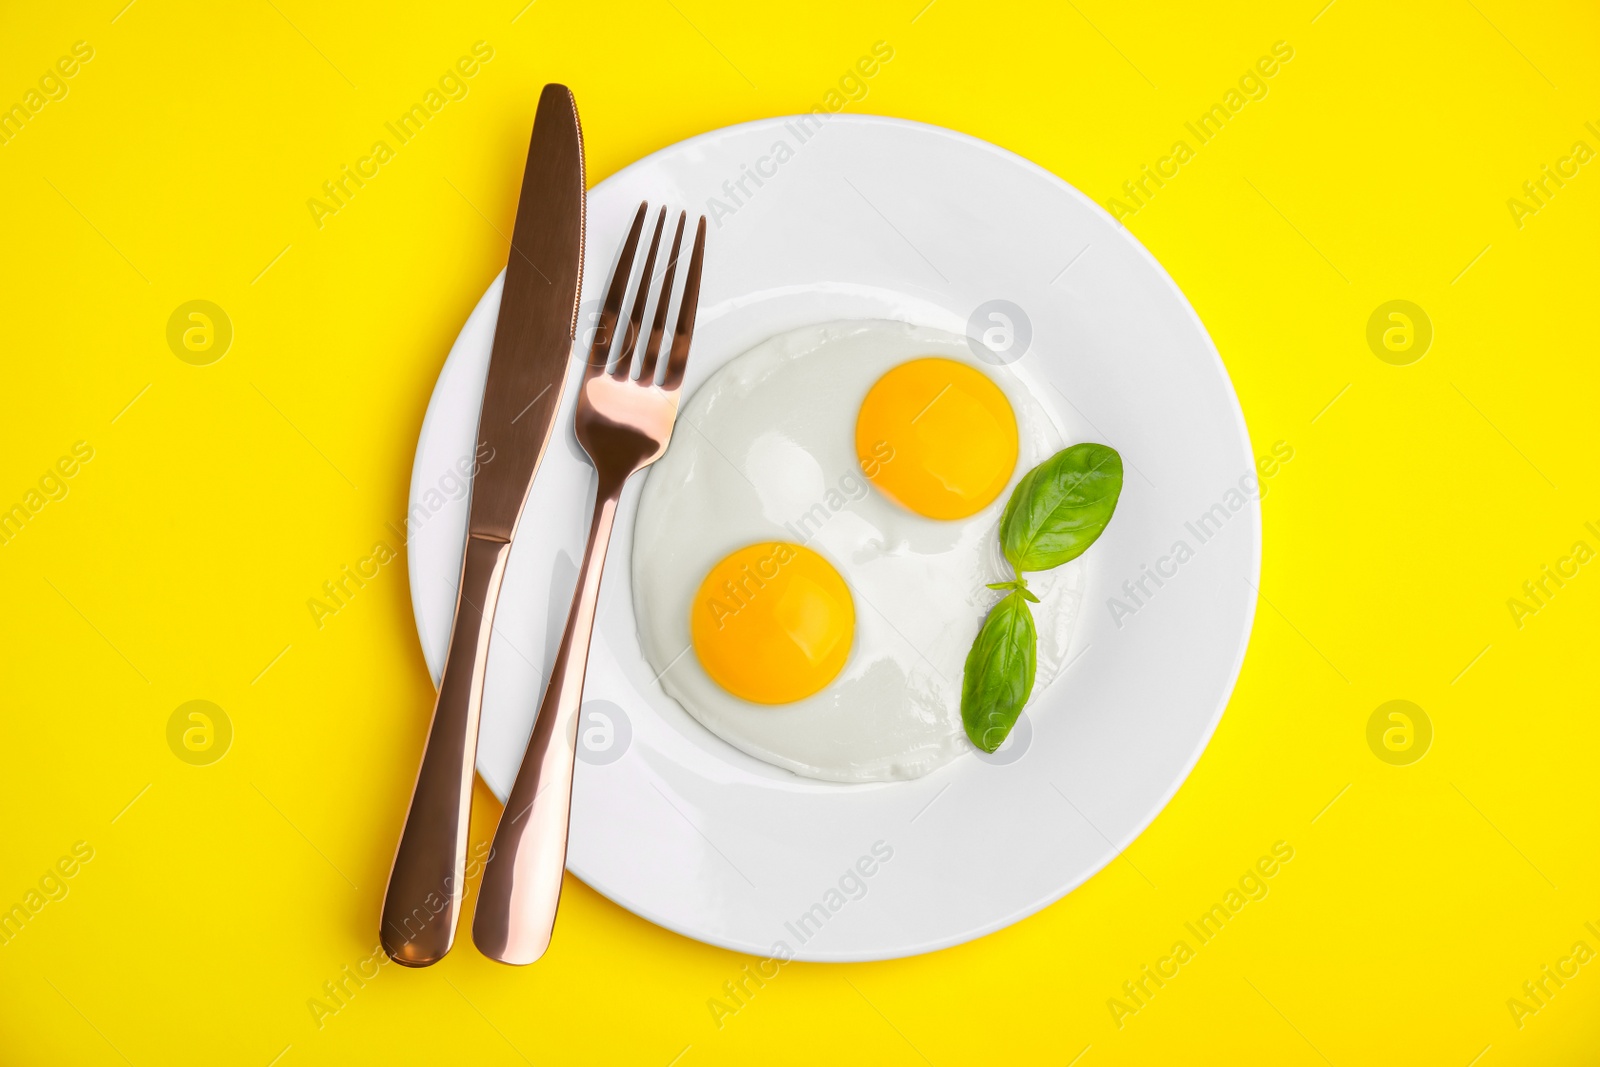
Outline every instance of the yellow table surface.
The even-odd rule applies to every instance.
[[[777,10],[750,2],[321,5],[280,0],[11,5],[0,32],[0,640],[7,689],[0,737],[0,1062],[5,1064],[637,1063],[1590,1064],[1600,1050],[1600,864],[1594,786],[1598,618],[1596,244],[1600,237],[1600,18],[1592,5],[1499,1],[1012,6],[966,0],[858,2]],[[595,182],[644,154],[726,123],[836,106],[940,124],[987,139],[1048,167],[1122,217],[1179,283],[1214,337],[1261,453],[1278,441],[1294,451],[1267,485],[1262,596],[1242,677],[1206,754],[1166,810],[1116,862],[1049,909],[990,937],[920,958],[848,966],[793,964],[735,1001],[726,986],[753,960],[675,936],[569,880],[551,953],[515,971],[486,961],[464,936],[444,963],[421,972],[373,963],[376,916],[429,716],[432,691],[412,626],[401,545],[413,448],[432,382],[477,298],[505,262],[521,167],[539,86],[575,88]],[[339,204],[323,192],[466,55],[475,73],[446,83],[437,115]],[[1275,844],[1294,851],[1208,943],[1188,933]],[[331,615],[307,607],[383,542],[401,553]],[[226,723],[232,741],[221,760],[168,722],[194,700],[212,702],[214,752]],[[168,344],[168,322],[184,303],[206,300],[232,325]],[[1381,304],[1410,300],[1406,335],[1374,347],[1367,324]],[[870,81],[840,80],[878,41],[894,51]],[[1369,719],[1392,700],[1413,702],[1409,737],[1385,711],[1369,746]],[[480,784],[471,833],[490,836],[499,809]],[[1204,142],[1188,126],[1220,104],[1227,118]]]

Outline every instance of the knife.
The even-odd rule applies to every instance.
[[[482,466],[472,482],[468,530],[449,645],[426,746],[386,892],[380,927],[381,946],[395,962],[419,968],[439,961],[452,947],[462,899],[473,774],[492,624],[510,550],[532,482],[550,438],[575,335],[585,234],[585,174],[582,136],[574,98],[567,86],[549,83],[541,93],[529,147],[477,433],[480,449],[487,445],[494,462]]]

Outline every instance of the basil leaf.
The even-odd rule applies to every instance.
[[[1037,636],[1034,621],[1021,589],[1002,598],[988,615],[966,659],[962,688],[961,710],[967,737],[981,749],[993,753],[1004,742],[1030,695],[1035,681]]]
[[[1018,482],[1003,512],[1000,529],[1001,547],[1007,559],[1018,572],[1049,570],[1079,556],[1103,533],[1115,509],[1123,483],[1123,468],[1119,453],[1105,445],[1084,442],[1065,449],[1033,469]]]

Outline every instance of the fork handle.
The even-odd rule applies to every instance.
[[[623,483],[624,478],[609,485],[604,479],[598,488],[591,530],[580,569],[568,620],[521,767],[501,818],[485,871],[473,926],[474,943],[486,956],[507,964],[526,965],[539,959],[549,946],[561,891],[567,846],[577,733],[587,663],[603,569]]]
[[[510,546],[508,541],[469,534],[465,547],[455,615],[429,735],[385,896],[379,935],[386,954],[403,965],[420,967],[435,963],[452,948],[464,881],[472,783],[490,636]]]

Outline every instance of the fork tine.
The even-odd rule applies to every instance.
[[[602,308],[600,320],[592,341],[587,361],[585,375],[586,380],[599,374],[607,364],[615,329],[620,313],[647,209],[647,202],[641,202],[628,236],[621,252]]]
[[[641,364],[639,382],[653,384],[667,316],[687,213],[681,210],[661,288],[650,334]]]
[[[644,265],[639,286],[631,312],[622,350],[612,376],[621,381],[630,377],[631,362],[642,328],[644,309],[647,300],[656,257],[663,228],[666,211],[664,206],[660,211]]]
[[[695,323],[704,255],[706,232],[706,218],[702,215],[699,220],[684,289],[684,293],[663,384],[665,390],[676,391],[683,380]]]

